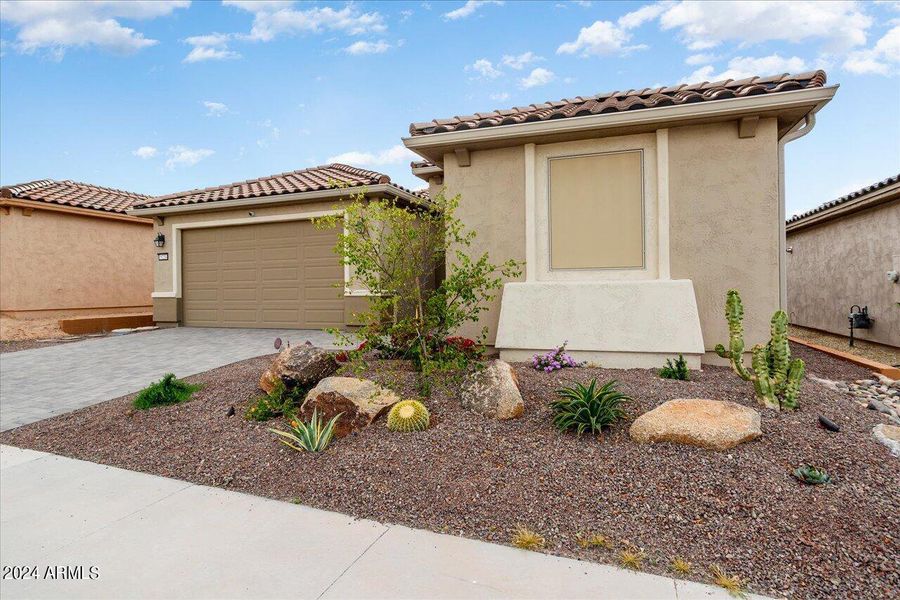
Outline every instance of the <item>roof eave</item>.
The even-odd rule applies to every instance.
[[[900,180],[892,184],[876,189],[852,199],[845,201],[795,220],[786,222],[786,232],[791,233],[830,221],[893,201],[900,199]]]
[[[357,186],[345,188],[331,188],[323,190],[228,200],[211,201],[171,206],[140,208],[135,208],[128,210],[128,215],[143,216],[154,216],[184,213],[217,211],[235,208],[256,207],[308,201],[346,198],[360,193],[391,196],[413,203],[427,206],[427,200],[393,184],[387,183],[380,183],[367,186]]]
[[[810,111],[827,103],[835,94],[839,85],[825,87],[700,102],[688,104],[651,108],[629,111],[506,125],[499,125],[480,128],[406,137],[402,138],[404,145],[424,158],[440,164],[444,150],[488,142],[507,141],[511,144],[524,143],[530,138],[559,134],[600,131],[606,129],[636,127],[649,125],[672,126],[686,124],[692,121],[714,118],[724,119],[769,112],[778,112],[805,108]]]

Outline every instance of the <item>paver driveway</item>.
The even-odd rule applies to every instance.
[[[119,336],[113,336],[10,353],[0,354],[0,430],[6,430],[137,391],[168,372],[184,377],[234,362],[274,352],[273,341],[279,336],[296,344],[309,340],[316,345],[333,348],[332,336],[320,331],[300,330],[229,329],[207,328],[172,328]]]

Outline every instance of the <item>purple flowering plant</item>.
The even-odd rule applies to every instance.
[[[535,354],[532,359],[532,367],[536,370],[547,372],[551,372],[565,368],[573,368],[582,366],[584,363],[579,363],[570,355],[566,351],[567,341],[553,351],[548,352],[544,354]]]

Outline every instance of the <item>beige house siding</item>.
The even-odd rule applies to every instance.
[[[19,314],[52,314],[56,312],[67,315],[88,314],[100,312],[135,312],[150,309],[153,275],[153,267],[151,254],[153,231],[150,221],[136,222],[132,219],[118,219],[89,216],[63,210],[42,209],[37,202],[33,209],[11,206],[0,208],[0,312]]]
[[[787,246],[793,250],[787,256],[787,276],[788,310],[792,323],[842,335],[848,335],[848,315],[851,304],[868,305],[870,316],[875,320],[870,330],[855,330],[854,336],[900,348],[900,283],[890,282],[885,274],[890,270],[900,271],[900,195],[887,203],[787,233]]]
[[[755,138],[738,138],[738,122],[729,122],[674,128],[669,131],[669,187],[671,275],[673,279],[685,278],[693,281],[705,347],[709,353],[717,343],[727,343],[728,333],[724,313],[725,294],[729,288],[740,290],[745,310],[744,326],[746,347],[767,341],[771,314],[779,308],[779,228],[783,216],[779,209],[777,132],[775,119],[760,119]]]
[[[473,256],[479,256],[484,252],[488,252],[492,261],[501,262],[511,259],[525,261],[525,212],[524,205],[525,183],[525,162],[523,146],[471,152],[471,166],[459,167],[456,154],[446,154],[444,158],[444,179],[447,195],[461,194],[462,198],[457,214],[467,227],[478,233],[470,249]],[[459,334],[474,338],[480,335],[482,327],[488,328],[487,343],[493,344],[495,340],[500,307],[500,294],[482,315],[479,323],[464,327]]]
[[[777,126],[775,118],[761,118],[755,137],[739,139],[737,121],[669,128],[668,139],[669,242],[671,279],[692,279],[696,295],[706,351],[727,340],[727,326],[723,316],[725,292],[733,286],[741,290],[746,310],[745,333],[748,346],[768,339],[768,320],[779,305],[779,268],[778,239],[781,216],[779,208]],[[478,235],[472,252],[488,251],[495,263],[510,258],[525,261],[525,146],[471,151],[471,166],[459,167],[455,153],[444,154],[444,182],[449,193],[463,195],[459,215]],[[665,241],[665,232],[657,231],[656,147],[654,134],[633,136],[614,136],[544,146],[556,155],[570,146],[576,153],[622,147],[644,148],[644,166],[648,183],[644,198],[651,218],[647,221],[648,253],[655,260],[657,249],[648,245],[658,239]],[[486,325],[489,331],[488,342],[494,343],[500,303],[499,297],[490,307],[479,324],[462,332],[470,336]],[[656,278],[655,263],[642,272],[622,273],[618,278]],[[546,188],[538,182],[535,203],[547,202],[540,192]],[[544,160],[549,151],[537,145],[537,161]],[[541,165],[535,166],[538,179],[547,170]],[[606,281],[616,274],[603,276]]]

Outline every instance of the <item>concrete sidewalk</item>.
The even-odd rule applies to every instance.
[[[469,598],[728,599],[728,594],[718,588],[420,530],[351,518],[344,515],[3,445],[0,451],[0,560],[3,566],[38,566],[38,580],[3,580],[1,598]],[[49,566],[84,567],[80,580],[44,579],[45,569]]]

